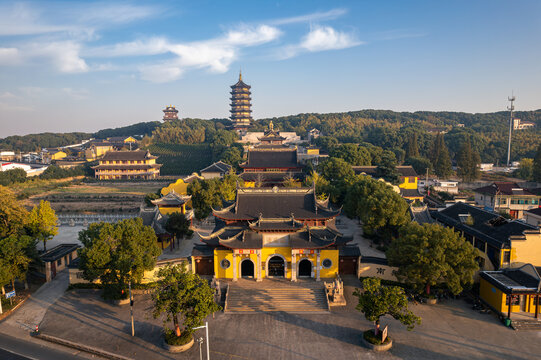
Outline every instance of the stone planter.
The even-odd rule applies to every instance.
[[[179,353],[184,352],[188,350],[192,347],[194,343],[194,339],[192,335],[191,341],[186,344],[182,345],[168,345],[164,338],[162,340],[162,344],[163,348],[172,353]]]
[[[387,351],[392,348],[393,342],[389,337],[389,341],[383,344],[379,345],[373,344],[364,339],[364,336],[361,336],[361,340],[364,346],[371,350],[379,352]]]
[[[435,298],[427,298],[426,303],[429,305],[433,305],[437,304],[437,299]]]
[[[123,305],[127,305],[130,304],[130,299],[128,298],[126,299],[112,300],[113,305],[119,306]]]

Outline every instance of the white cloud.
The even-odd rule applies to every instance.
[[[70,97],[74,99],[79,100],[87,99],[89,96],[89,91],[85,89],[61,88],[62,92]]]
[[[17,96],[10,92],[6,91],[2,93],[0,93],[0,99],[16,99],[17,97]]]
[[[316,22],[314,21],[330,20],[335,19],[346,14],[347,10],[342,8],[338,8],[323,12],[317,12],[309,14],[292,17],[285,18],[272,20],[268,23],[275,25],[284,25],[297,23]]]
[[[311,28],[308,34],[305,35],[298,44],[285,46],[277,51],[277,57],[282,60],[294,57],[305,52],[315,52],[344,49],[364,44],[366,43],[359,40],[352,34],[335,30],[335,29],[329,26],[317,26]]]
[[[341,49],[352,47],[363,43],[359,41],[352,35],[344,32],[337,31],[333,28],[329,26],[322,27],[318,26],[310,30],[310,31],[303,39],[299,46],[311,52]]]
[[[157,63],[142,64],[138,69],[143,79],[154,82],[164,82],[176,80],[182,76],[185,71],[191,68],[200,69],[206,69],[212,72],[222,73],[228,71],[231,64],[237,57],[241,48],[257,46],[271,42],[279,38],[282,34],[279,29],[268,25],[248,26],[244,25],[228,31],[220,37],[196,42],[174,43],[164,38],[152,38],[117,44],[111,46],[92,49],[84,53],[89,56],[106,57],[133,56],[167,54],[175,55],[175,58]]]
[[[51,62],[60,72],[69,73],[75,73],[86,72],[89,68],[84,59],[79,56],[79,52],[81,47],[79,43],[72,41],[64,41],[60,42],[53,42],[41,44],[35,44],[29,48],[28,55],[31,57],[47,57]]]
[[[20,60],[19,57],[19,52],[17,48],[0,48],[0,65],[14,65]]]

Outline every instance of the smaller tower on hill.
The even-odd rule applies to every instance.
[[[164,114],[163,120],[165,121],[178,120],[178,110],[174,107],[176,106],[169,105],[163,110]]]

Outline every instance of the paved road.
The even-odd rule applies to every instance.
[[[44,345],[44,344],[27,341],[4,334],[0,338],[0,359],[5,360],[25,360],[29,359],[50,360],[74,360],[87,359],[90,357],[86,354],[82,354],[76,350],[71,350],[63,351],[58,349],[54,349]]]
[[[41,340],[35,339],[29,336],[30,332],[34,330],[36,325],[41,323],[45,314],[50,306],[63,295],[68,285],[68,271],[61,271],[53,281],[45,284],[36,291],[25,303],[6,319],[0,323],[0,360],[11,359],[68,360],[74,359],[91,358],[86,354],[82,354],[78,351],[69,349],[53,344],[47,343]]]

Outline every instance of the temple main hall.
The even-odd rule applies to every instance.
[[[260,281],[265,278],[283,278],[295,281],[300,278],[335,278],[339,270],[340,250],[346,247],[351,238],[343,236],[335,227],[335,219],[341,210],[331,208],[327,201],[321,201],[317,199],[314,188],[244,188],[238,187],[235,201],[220,209],[212,210],[217,223],[214,229],[209,235],[200,235],[202,243],[195,246],[192,255],[193,267],[198,274],[213,275],[219,279],[229,279],[250,278]]]

